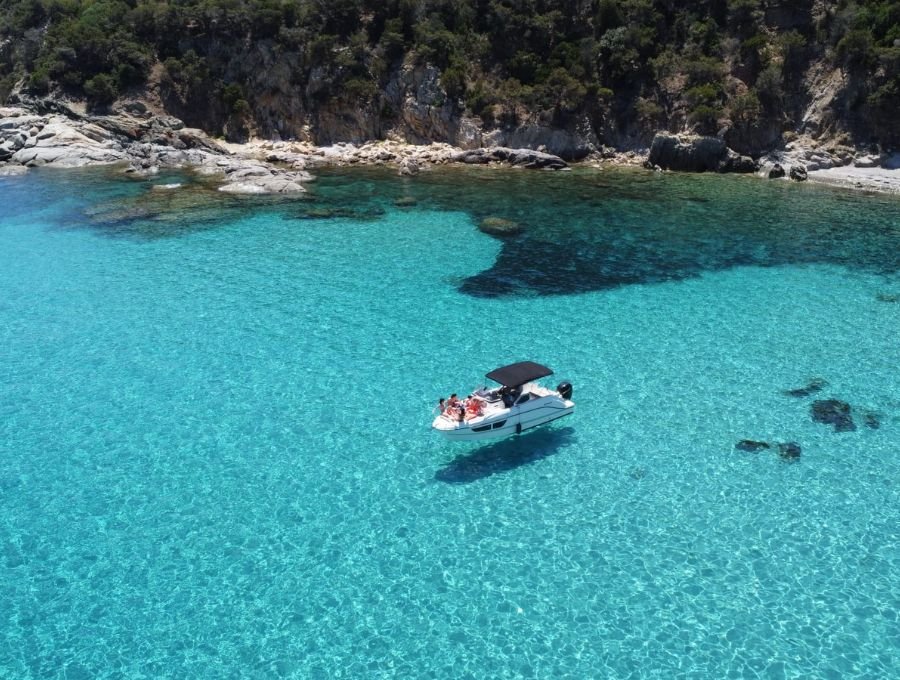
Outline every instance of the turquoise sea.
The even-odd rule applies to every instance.
[[[305,201],[225,198],[186,174],[136,181],[102,171],[39,171],[0,184],[0,678],[892,678],[900,670],[900,199],[747,178],[581,169],[559,173],[446,168],[403,180],[385,169],[322,171]],[[574,384],[575,415],[549,427],[488,445],[449,443],[428,430],[437,398],[481,386],[492,368],[524,359],[545,363]],[[829,398],[849,403],[854,430],[813,421],[811,404]],[[525,231],[503,240],[477,230],[488,215],[516,221]],[[755,453],[735,448],[743,439],[770,443]],[[798,444],[799,458],[777,445]]]

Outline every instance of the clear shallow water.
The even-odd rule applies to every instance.
[[[900,390],[898,374],[900,204],[889,199],[744,179],[585,172],[562,174],[447,171],[405,181],[375,170],[322,174],[311,200],[298,203],[231,201],[195,188],[171,195],[95,173],[37,173],[0,184],[0,677],[891,677],[900,674]],[[553,427],[484,447],[447,444],[427,431],[435,398],[476,386],[489,368],[525,358],[545,362],[575,384],[576,415]],[[849,401],[859,429],[841,434],[810,419],[810,403],[819,396]],[[787,463],[773,450],[745,454],[733,448],[742,439],[800,443],[802,458]],[[527,230],[505,242],[476,231],[485,214],[517,219]],[[822,393],[804,399],[783,394],[817,377],[829,381]],[[394,198],[416,196],[416,207],[396,208]],[[864,413],[876,415],[879,429],[864,426]]]

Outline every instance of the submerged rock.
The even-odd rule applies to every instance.
[[[336,219],[370,220],[376,219],[384,214],[384,210],[378,206],[360,210],[338,207],[333,208],[321,206],[309,208],[298,215],[293,216],[302,219],[317,219],[315,220]]]
[[[814,378],[804,387],[785,391],[784,394],[789,396],[801,398],[809,396],[820,391],[829,384],[828,382],[820,378]]]
[[[416,198],[408,196],[396,198],[393,204],[398,207],[412,207],[417,205],[417,200]]]
[[[878,414],[872,412],[868,412],[864,414],[864,425],[870,429],[880,429],[880,419]]]
[[[490,235],[500,237],[510,237],[521,233],[525,230],[519,224],[513,221],[498,217],[487,217],[480,222],[479,226],[479,230]]]
[[[834,426],[836,432],[854,431],[857,429],[851,415],[851,408],[848,403],[835,399],[813,401],[811,408],[811,416],[813,421]]]
[[[740,441],[735,445],[735,449],[741,451],[755,453],[770,448],[770,444],[766,442],[745,439]]]
[[[778,443],[778,453],[781,458],[785,460],[795,460],[800,458],[801,454],[801,447],[797,442]]]
[[[900,302],[900,294],[892,294],[880,293],[875,296],[878,301],[889,303],[895,303]]]

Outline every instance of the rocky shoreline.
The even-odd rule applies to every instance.
[[[348,144],[320,147],[299,143],[253,141],[246,144],[228,144],[211,139],[202,130],[187,128],[178,118],[150,114],[142,105],[136,103],[111,115],[91,116],[58,102],[48,102],[39,108],[0,107],[0,177],[22,174],[35,167],[64,168],[121,164],[125,173],[150,176],[166,169],[187,169],[219,181],[219,191],[236,194],[303,194],[305,184],[315,179],[308,169],[324,166],[387,164],[396,166],[400,174],[414,175],[427,166],[454,163],[480,165],[500,163],[511,167],[560,170],[568,164],[557,156],[542,151],[498,147],[464,150],[445,144],[415,145],[393,142],[373,142],[360,146]]]
[[[400,175],[414,175],[427,167],[450,164],[495,165],[520,168],[562,170],[569,166],[561,157],[539,150],[498,147],[462,149],[443,143],[419,145],[389,140],[319,147],[310,143],[254,140],[240,145],[214,140],[198,129],[186,128],[181,120],[167,115],[154,115],[140,102],[130,102],[108,115],[94,116],[52,99],[25,106],[0,107],[0,177],[25,174],[32,167],[68,168],[120,164],[124,172],[148,177],[166,169],[188,169],[217,181],[219,191],[235,194],[304,194],[304,185],[315,178],[309,171],[328,166],[379,165],[395,167]],[[615,166],[642,166],[655,171],[721,172],[754,173],[764,178],[819,182],[855,189],[900,194],[900,155],[870,155],[845,146],[822,147],[811,139],[798,139],[758,160],[734,153],[720,138],[659,133],[650,148],[622,152],[604,148],[579,162],[592,167]]]

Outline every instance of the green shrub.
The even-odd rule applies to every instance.
[[[687,100],[692,107],[697,107],[703,105],[712,106],[721,100],[721,90],[718,85],[710,83],[706,83],[691,88],[684,93]]]
[[[0,104],[5,104],[17,81],[15,74],[9,74],[0,78]]]
[[[99,107],[104,107],[109,105],[117,98],[119,93],[117,83],[115,78],[109,74],[104,73],[100,73],[85,81],[84,84],[84,90],[92,106]]]
[[[729,105],[730,116],[733,122],[746,125],[750,125],[758,121],[762,112],[762,106],[758,95],[753,89],[745,93],[737,96],[732,99]]]
[[[723,112],[719,107],[702,104],[693,108],[689,114],[689,121],[693,124],[695,131],[704,134],[714,134],[717,130],[718,120]]]
[[[466,88],[466,65],[460,62],[454,62],[443,71],[440,78],[442,86],[450,98],[454,100],[462,98],[465,94]]]
[[[364,104],[369,102],[374,98],[377,93],[377,85],[371,80],[360,77],[352,77],[342,83],[339,97],[344,101],[353,102],[360,104]]]
[[[642,97],[637,100],[635,107],[635,112],[638,120],[642,127],[647,128],[655,128],[661,123],[665,109],[656,102]]]
[[[684,69],[688,78],[688,85],[693,86],[706,83],[719,82],[723,79],[724,69],[721,59],[710,57],[702,57],[688,60],[684,65]]]
[[[773,64],[767,67],[761,72],[756,81],[755,87],[760,101],[765,110],[770,114],[774,114],[779,109],[784,96],[783,85],[783,76],[779,67]]]
[[[848,32],[836,45],[836,57],[847,69],[854,71],[864,70],[871,62],[874,52],[874,41],[871,31],[864,29],[858,29]]]

